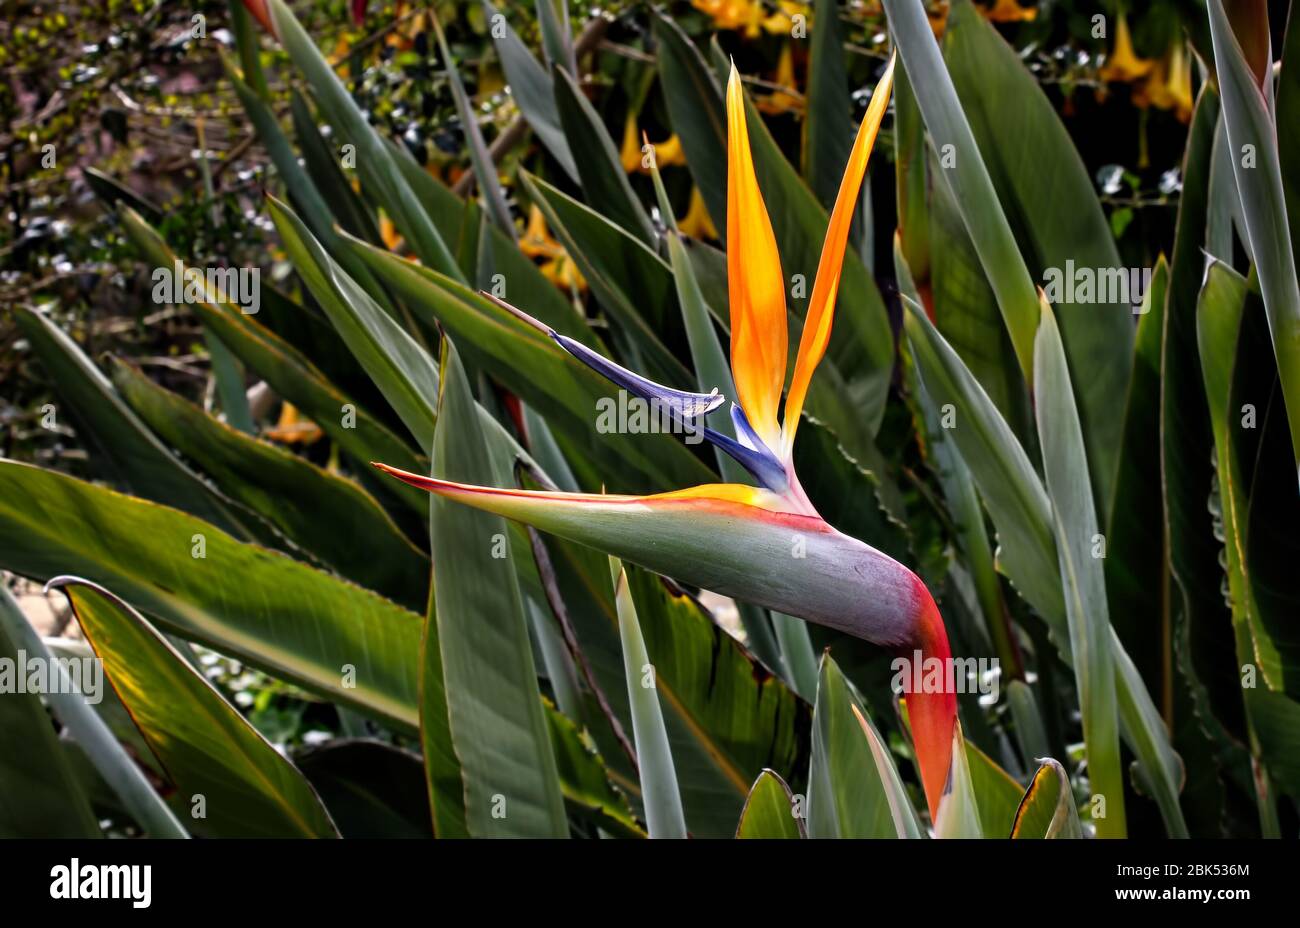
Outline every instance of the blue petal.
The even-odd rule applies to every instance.
[[[715,389],[712,393],[704,394],[678,390],[658,384],[627,369],[609,360],[578,342],[552,330],[548,335],[569,353],[617,385],[643,399],[660,403],[677,416],[689,420],[704,415],[720,406],[727,399]]]
[[[705,437],[726,452],[749,471],[763,486],[776,492],[784,492],[788,487],[788,479],[784,465],[752,429],[742,408],[734,402],[731,406],[731,416],[740,440],[733,439],[706,427],[704,431]]]

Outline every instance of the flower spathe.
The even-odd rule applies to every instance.
[[[660,403],[673,417],[703,429],[703,435],[748,469],[757,485],[711,484],[646,496],[579,494],[468,486],[376,465],[409,484],[585,544],[682,581],[834,628],[880,645],[947,661],[951,655],[942,619],[926,586],[903,564],[830,526],[817,512],[800,485],[793,466],[793,445],[812,373],[826,352],[849,232],[870,153],[892,90],[894,63],[892,56],[860,126],[829,223],[781,421],[779,416],[788,358],[785,288],[776,241],[752,164],[743,92],[734,67],[728,86],[728,276],[731,318],[731,366],[737,394],[727,411],[735,426],[735,439],[702,425],[708,415],[718,415],[727,398],[718,393],[690,393],[654,383],[563,336],[511,306],[506,308],[576,358],[634,395]],[[908,711],[923,786],[932,817],[936,815],[948,779],[956,714],[954,693],[908,693]]]

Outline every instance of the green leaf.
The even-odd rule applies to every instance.
[[[1250,251],[1258,276],[1271,331],[1277,365],[1288,412],[1294,455],[1300,462],[1300,282],[1287,207],[1272,96],[1272,78],[1267,79],[1267,96],[1257,83],[1220,0],[1209,0],[1208,5],[1215,60],[1227,131],[1234,155],[1232,163],[1243,210]],[[1248,151],[1255,158],[1245,165]]]
[[[460,796],[439,795],[440,777],[430,776],[432,807],[448,801],[463,803],[467,830],[472,836],[568,836],[568,829],[555,760],[538,691],[536,670],[514,567],[508,557],[494,556],[494,546],[505,544],[506,528],[503,519],[439,498],[431,498],[431,543],[434,552],[456,552],[455,557],[434,557],[436,615],[432,616],[423,657],[426,667],[435,660],[444,689],[448,729],[460,765],[463,791]],[[510,478],[493,465],[472,394],[451,341],[444,338],[438,401],[439,427],[434,439],[432,463],[434,476],[476,484],[504,485]],[[427,753],[439,726],[422,731]]]
[[[941,159],[948,154],[951,166],[939,174],[950,185],[963,219],[996,297],[1026,380],[1032,376],[1033,338],[1040,318],[1034,284],[1018,246],[944,61],[922,5],[914,0],[885,0],[884,5],[891,29],[934,149]]]
[[[890,799],[870,742],[863,734],[862,727],[855,713],[862,713],[861,702],[833,659],[827,654],[822,657],[813,720],[812,748],[807,803],[807,833],[814,838],[884,838],[897,836]]]
[[[967,771],[978,807],[978,815],[984,837],[1002,839],[1008,835],[1021,797],[1021,785],[996,763],[971,742],[963,738]]]
[[[653,838],[686,838],[687,834],[676,773],[655,682],[655,668],[650,659],[637,617],[637,610],[625,570],[617,559],[610,557],[610,567],[623,650],[626,683],[635,739],[642,795],[649,836]]]
[[[434,404],[438,391],[437,369],[423,348],[330,257],[297,216],[280,201],[268,196],[268,206],[287,253],[317,301],[364,368],[399,415],[421,449],[431,448],[436,417]]]
[[[193,516],[124,495],[54,472],[6,460],[0,462],[0,567],[43,581],[67,571],[120,591],[167,631],[203,644],[359,710],[403,731],[414,730],[419,617],[368,591],[279,554],[238,541]],[[349,666],[355,686],[343,685]],[[201,537],[203,558],[193,556]]]
[[[0,611],[5,617],[0,623],[0,681],[4,694],[0,701],[0,838],[97,838],[102,836],[96,817],[61,748],[58,737],[38,693],[26,692],[27,662],[38,656],[26,650],[25,642],[12,636],[14,623],[27,623],[6,591],[0,589]]]
[[[493,41],[514,100],[520,111],[547,150],[574,183],[580,183],[579,175],[557,110],[551,73],[536,60],[514,30],[507,23],[499,35],[495,27],[491,32]],[[500,15],[494,6],[485,0],[483,5],[489,22],[496,22],[495,17]]]
[[[88,185],[97,197],[111,210],[120,202],[125,204],[142,215],[151,223],[156,223],[162,219],[162,212],[159,207],[139,195],[107,174],[87,164],[81,171]]]
[[[655,232],[645,208],[634,192],[622,165],[620,156],[601,118],[573,77],[560,67],[553,68],[556,102],[567,137],[584,140],[580,155],[576,159],[586,201],[597,212],[653,249],[656,243]]]
[[[1089,778],[1093,796],[1103,798],[1106,814],[1096,820],[1099,837],[1125,837],[1126,831],[1123,776],[1120,753],[1114,670],[1110,652],[1111,630],[1108,612],[1103,568],[1095,546],[1106,543],[1098,531],[1096,509],[1086,472],[1088,465],[1065,354],[1053,312],[1044,299],[1043,316],[1036,338],[1034,381],[1037,422],[1042,443],[1045,476],[1054,516],[1059,564],[1085,741]]]
[[[55,659],[6,588],[0,585],[0,650],[7,634],[9,643],[25,653],[29,663],[42,662],[47,666],[50,683],[45,695],[54,714],[122,803],[126,811],[153,838],[187,838],[187,832],[153,787],[143,772],[91,704],[93,699],[101,705],[105,696],[100,676],[100,692],[94,692],[83,674],[75,671],[76,665]],[[10,795],[26,798],[26,793],[15,790]],[[23,742],[23,751],[29,750],[31,742]]]
[[[129,605],[104,588],[77,577],[55,577],[47,586],[63,589],[82,630],[136,724],[178,790],[189,799],[203,828],[211,834],[229,837],[338,837],[336,828],[312,787],[297,769],[274,749],[169,642]]]
[[[735,837],[741,839],[797,839],[806,837],[806,830],[802,819],[795,814],[795,799],[789,787],[781,777],[772,770],[764,769],[754,783],[745,802]]]
[[[577,74],[576,63],[569,31],[569,16],[567,0],[558,0],[563,15],[557,15],[556,0],[535,0],[534,4],[542,36],[544,51],[548,64],[557,64],[568,69],[570,73]]]
[[[294,752],[293,761],[318,794],[344,838],[432,838],[422,762],[418,754],[378,740],[360,738],[331,740],[322,744],[306,746]]]
[[[924,834],[909,796],[899,774],[895,763],[880,735],[855,703],[851,708],[869,744],[884,790],[893,823],[899,838],[922,838]]]
[[[126,402],[161,438],[199,466],[237,500],[263,516],[292,541],[352,581],[391,597],[409,607],[422,609],[427,596],[430,565],[427,556],[409,542],[382,507],[361,487],[273,444],[244,435],[217,421],[175,394],[155,384],[135,368],[116,361],[112,377]]]
[[[356,165],[365,189],[373,193],[422,262],[454,277],[459,277],[458,267],[444,240],[417,201],[383,141],[365,117],[332,68],[282,0],[268,0],[267,4],[282,45],[308,82],[323,113],[344,141],[354,144]]]
[[[951,11],[944,39],[946,64],[981,157],[1032,273],[1055,269],[1066,275],[1071,268],[1121,269],[1121,260],[1090,175],[1054,105],[1019,55],[968,0],[960,0]],[[1132,364],[1133,327],[1131,303],[1124,301],[1055,305],[1085,442],[1094,497],[1103,517],[1112,495],[1123,422],[1115,411],[1122,407]],[[948,178],[961,177],[963,153],[959,143],[957,171],[939,171]],[[977,208],[963,183],[954,188],[963,191],[960,205]],[[976,248],[983,253],[983,245],[974,234]],[[1028,317],[1029,333],[1038,319]],[[1002,292],[990,271],[995,291]]]
[[[1031,781],[1017,811],[1010,837],[1019,839],[1046,838],[1083,838],[1083,833],[1068,776],[1059,762],[1045,756]]]
[[[1007,701],[1015,727],[1014,732],[1022,757],[1027,764],[1036,758],[1048,756],[1049,750],[1049,741],[1038,707],[1038,703],[1030,685],[1020,680],[1014,680],[1007,684]]]
[[[42,314],[24,307],[14,307],[13,318],[51,377],[64,407],[55,413],[66,412],[78,423],[96,451],[94,464],[106,467],[116,485],[143,497],[184,510],[248,539],[256,537],[254,520],[247,513],[237,514],[231,503],[170,453],[142,421],[125,405],[108,380],[68,335]]]

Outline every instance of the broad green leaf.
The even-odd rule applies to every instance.
[[[43,662],[47,668],[47,679],[50,683],[45,695],[53,712],[122,803],[124,808],[149,836],[163,838],[185,838],[189,835],[146,777],[142,769],[129,754],[91,703],[92,699],[101,703],[112,694],[100,675],[100,692],[94,692],[77,665],[60,655],[57,660],[28,621],[7,589],[0,585],[0,650],[8,651],[15,647],[32,663]],[[29,794],[7,783],[5,793],[26,800]],[[30,750],[32,742],[24,741],[21,750],[12,752],[19,755]],[[23,702],[7,691],[6,702]],[[12,731],[21,732],[23,728],[15,723]],[[74,812],[78,802],[74,799],[69,804]],[[55,759],[50,766],[58,767]],[[0,820],[8,817],[0,813]]]
[[[1280,380],[1288,411],[1294,456],[1300,461],[1300,282],[1288,215],[1279,148],[1278,129],[1272,103],[1272,78],[1267,78],[1267,97],[1255,78],[1226,14],[1221,0],[1208,0],[1209,16],[1225,122],[1234,155],[1232,162],[1240,195],[1250,249],[1268,317]],[[1254,156],[1247,165],[1247,152]]]
[[[1300,15],[1292,11],[1287,20],[1286,31],[1280,55],[1281,65],[1278,81],[1275,117],[1278,150],[1286,208],[1296,263],[1300,263]]]
[[[1250,566],[1250,579],[1257,621],[1253,626],[1261,667],[1270,687],[1296,699],[1300,694],[1300,630],[1293,618],[1300,614],[1300,580],[1294,568],[1300,561],[1300,538],[1294,528],[1300,523],[1300,496],[1291,493],[1286,447],[1285,411],[1279,389],[1275,387],[1268,402],[1250,490],[1245,559]],[[1247,403],[1259,399],[1258,386],[1247,395],[1235,395],[1232,407],[1240,413]],[[1267,679],[1269,670],[1275,670],[1273,681]],[[1238,368],[1248,363],[1239,357]],[[1270,368],[1262,360],[1256,367]],[[1271,669],[1266,663],[1276,661]]]
[[[945,61],[983,162],[1033,275],[1055,269],[1065,276],[1075,267],[1094,270],[1121,269],[1121,259],[1090,175],[1053,103],[1018,54],[968,0],[960,0],[952,7],[944,37]],[[1094,497],[1103,518],[1112,495],[1123,422],[1115,411],[1122,407],[1132,364],[1133,327],[1131,303],[1139,294],[1102,296],[1099,285],[1096,302],[1075,305],[1053,300],[1083,431]],[[962,172],[960,144],[957,170],[939,170],[949,180]],[[1001,292],[991,272],[988,280]],[[967,208],[976,205],[962,196]]]
[[[340,267],[334,262],[295,214],[274,197],[268,197],[268,206],[287,253],[314,296],[367,372],[399,415],[420,448],[429,449],[433,440],[438,377],[434,362],[419,344]]]
[[[439,795],[440,779],[431,775],[431,805],[458,800],[463,803],[467,831],[474,836],[567,836],[568,830],[555,760],[538,691],[536,671],[515,570],[509,558],[493,557],[493,547],[505,543],[506,526],[503,519],[435,496],[430,501],[431,538],[434,557],[435,634],[430,631],[423,662],[438,662],[437,674],[444,687],[448,730],[461,767],[462,796]],[[510,477],[493,466],[475,402],[451,340],[444,339],[437,412],[441,424],[434,437],[432,464],[435,477],[482,485],[502,485]],[[441,726],[422,731],[426,750]]]
[[[23,641],[13,638],[10,618],[26,624],[7,593],[0,591],[0,608],[7,620],[0,623],[0,685],[4,686],[0,703],[0,838],[101,838],[97,819],[61,748],[55,730],[38,693],[26,692],[27,662],[38,656],[27,652]]]
[[[322,744],[305,746],[292,753],[293,762],[315,790],[344,838],[432,838],[422,762],[418,754],[379,740],[358,738],[331,740]]]
[[[710,481],[710,470],[673,436],[602,434],[596,431],[600,400],[613,392],[607,381],[536,330],[490,300],[434,272],[355,241],[354,245],[382,278],[426,320],[440,322],[462,346],[468,361],[487,371],[545,417],[558,435],[563,434],[583,456],[595,459],[611,489],[660,490]]]
[[[570,73],[577,74],[576,63],[570,33],[568,4],[566,0],[557,0],[562,13],[556,11],[556,0],[533,0],[542,36],[544,54],[548,64],[558,64],[568,69]]]
[[[553,89],[553,82],[548,69],[542,66],[523,43],[514,29],[505,24],[505,29],[491,31],[496,50],[514,100],[520,111],[547,150],[574,183],[579,183],[579,175],[557,109]],[[500,15],[494,6],[485,0],[483,5],[490,23],[495,21],[494,17]]]
[[[87,184],[98,198],[111,210],[120,202],[125,204],[145,217],[148,222],[157,223],[163,217],[160,208],[115,179],[91,166],[87,165],[82,171]]]
[[[796,815],[795,799],[789,787],[781,777],[772,770],[764,769],[753,784],[745,803],[735,837],[739,839],[796,839],[807,837],[803,820]]]
[[[444,240],[416,200],[383,141],[364,115],[317,47],[282,0],[267,0],[269,11],[282,45],[311,87],[319,107],[344,141],[355,146],[355,161],[364,188],[373,193],[412,248],[424,263],[454,277],[460,275],[457,266]]]
[[[925,390],[940,409],[951,404],[955,420],[950,435],[973,476],[998,531],[998,568],[1015,583],[1021,595],[1041,612],[1060,614],[1060,587],[1052,534],[1050,501],[1027,455],[980,385],[923,313],[908,305],[904,324]]]
[[[971,742],[963,737],[967,770],[971,785],[971,789],[978,806],[978,815],[984,837],[1001,839],[1007,836],[1021,797],[1021,785],[996,763]]]
[[[70,337],[41,313],[22,307],[14,307],[13,318],[48,372],[63,406],[55,414],[66,413],[82,427],[81,431],[94,450],[93,464],[105,467],[115,484],[142,497],[184,510],[246,538],[267,537],[265,526],[259,526],[250,514],[237,512],[228,499],[215,491],[171,453],[123,401],[105,376]]]
[[[367,411],[328,381],[304,355],[230,304],[192,303],[192,309],[248,366],[262,376],[275,391],[318,425],[356,460],[363,463],[378,460],[418,471],[424,467],[410,447]],[[154,266],[171,267],[177,259],[157,233],[130,210],[121,213],[128,236]],[[427,501],[422,493],[411,494],[399,489],[395,491],[402,499],[424,511]]]
[[[1046,300],[1036,339],[1034,374],[1037,422],[1042,445],[1046,484],[1052,504],[1058,556],[1083,727],[1090,784],[1094,796],[1104,799],[1107,814],[1098,819],[1098,834],[1103,837],[1125,837],[1126,831],[1123,772],[1121,763],[1114,672],[1110,649],[1112,634],[1108,612],[1103,568],[1096,550],[1106,540],[1098,532],[1096,509],[1086,472],[1088,465],[1068,368],[1055,317]]]
[[[155,384],[135,368],[116,361],[112,378],[127,403],[162,439],[190,459],[239,502],[262,515],[298,546],[354,582],[389,596],[411,608],[422,608],[427,595],[430,564],[426,555],[409,542],[382,507],[360,486],[275,445],[244,435],[215,420],[174,393]]]
[[[575,156],[585,198],[589,206],[652,249],[656,243],[656,235],[645,208],[633,190],[621,162],[620,156],[601,118],[572,75],[557,66],[553,71],[556,102],[567,137],[584,140],[579,153]]]
[[[1007,701],[1015,727],[1014,732],[1022,757],[1027,764],[1036,758],[1049,756],[1049,741],[1036,698],[1030,685],[1021,680],[1011,680],[1006,687]]]
[[[68,572],[119,591],[169,632],[203,644],[375,717],[404,732],[415,729],[419,617],[379,596],[275,552],[238,541],[193,516],[30,465],[0,459],[0,567],[41,581]]]
[[[854,713],[862,711],[860,701],[834,660],[827,654],[822,657],[814,714],[807,805],[807,827],[809,836],[815,838],[881,838],[897,836],[889,796],[871,745]]]
[[[913,806],[888,748],[875,728],[857,705],[853,704],[851,708],[870,747],[885,794],[894,826],[899,838],[922,838],[924,834]]]
[[[625,570],[617,559],[610,557],[610,567],[623,650],[626,684],[635,740],[645,818],[650,838],[686,838],[687,834],[677,777],[655,682],[655,667],[651,662],[637,617],[637,610]]]
[[[1030,783],[1017,811],[1010,837],[1019,839],[1048,838],[1083,838],[1083,833],[1069,779],[1060,762],[1045,756]]]
[[[1035,286],[1016,241],[936,41],[922,4],[916,0],[883,0],[890,28],[935,150],[952,167],[939,171],[944,183],[949,183],[968,231],[996,297],[1026,381],[1032,376],[1033,338],[1040,318]]]
[[[82,631],[104,665],[103,669],[174,786],[188,797],[206,832],[227,837],[338,837],[336,828],[309,782],[142,616],[112,592],[85,580],[66,576],[53,579],[48,586],[64,590]]]

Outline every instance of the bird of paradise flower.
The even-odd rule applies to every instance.
[[[646,496],[582,494],[471,486],[406,472],[379,463],[375,466],[414,486],[593,547],[689,583],[818,623],[913,656],[947,662],[951,654],[943,620],[925,584],[901,563],[832,527],[818,514],[801,485],[792,463],[794,442],[812,374],[827,350],[847,239],[869,157],[892,89],[894,62],[891,58],[858,132],[829,222],[781,423],[777,415],[787,368],[788,344],[785,290],[775,238],[752,162],[741,83],[733,66],[727,90],[728,142],[727,254],[731,321],[731,363],[737,397],[730,407],[736,439],[699,424],[727,400],[718,393],[691,393],[656,384],[620,366],[514,308],[506,308],[553,338],[562,348],[632,394],[670,409],[678,421],[690,424],[746,468],[759,485],[711,484]],[[947,784],[957,730],[953,692],[907,692],[907,708],[924,792],[934,821]]]

